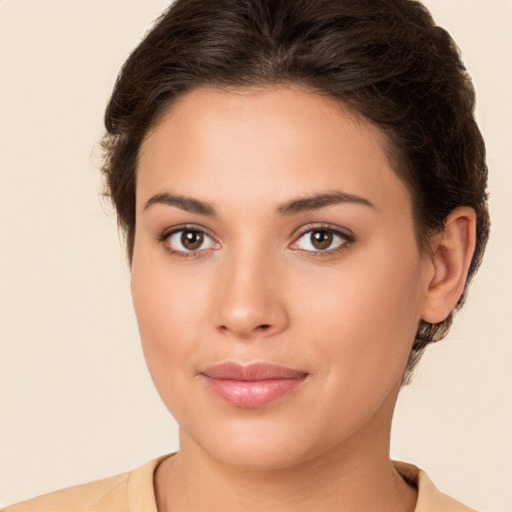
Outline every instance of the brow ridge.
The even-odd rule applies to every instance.
[[[340,191],[339,190],[291,200],[281,205],[277,209],[277,213],[282,216],[287,216],[310,211],[316,210],[340,203],[359,204],[373,208],[376,208],[370,201],[360,196]],[[202,201],[184,196],[167,193],[160,193],[151,197],[144,205],[143,209],[146,210],[153,205],[158,204],[162,204],[176,207],[189,212],[210,216],[215,216],[216,212],[212,206]]]
[[[292,200],[281,205],[277,210],[280,215],[284,216],[293,215],[299,213],[316,210],[340,203],[360,204],[375,209],[375,205],[368,200],[360,196],[340,191],[334,191],[330,192]]]
[[[214,208],[208,204],[204,202],[188,197],[166,193],[160,193],[151,197],[144,205],[143,209],[146,210],[156,204],[162,204],[179,208],[186,211],[203,215],[212,216],[216,215]]]

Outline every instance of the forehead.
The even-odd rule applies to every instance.
[[[139,206],[150,195],[169,189],[176,193],[198,195],[212,203],[219,202],[224,196],[243,201],[284,201],[291,195],[300,195],[341,188],[348,193],[370,196],[373,203],[386,203],[390,197],[403,203],[411,202],[408,192],[391,167],[386,136],[381,130],[339,102],[297,87],[233,90],[200,88],[186,94],[178,100],[148,135],[142,144],[139,161],[137,185],[137,201]]]

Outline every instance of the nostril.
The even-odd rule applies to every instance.
[[[250,336],[251,334],[264,333],[270,332],[272,329],[272,324],[261,324],[254,327],[241,330],[237,330],[236,328],[230,328],[229,325],[224,324],[217,327],[220,332],[227,333],[232,332],[237,334],[243,337]]]

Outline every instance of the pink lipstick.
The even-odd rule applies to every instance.
[[[232,405],[243,408],[256,408],[264,406],[280,398],[299,387],[305,380],[308,374],[305,372],[294,370],[276,365],[264,363],[256,363],[248,365],[243,365],[231,362],[217,364],[205,369],[201,373],[209,389],[220,398]]]

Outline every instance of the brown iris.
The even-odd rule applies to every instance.
[[[199,248],[202,244],[204,240],[204,234],[199,231],[184,231],[181,236],[181,242],[184,247],[189,250],[194,250]]]
[[[314,247],[319,250],[324,250],[328,248],[332,244],[333,240],[333,233],[325,230],[317,230],[311,232],[310,239],[313,246]]]

